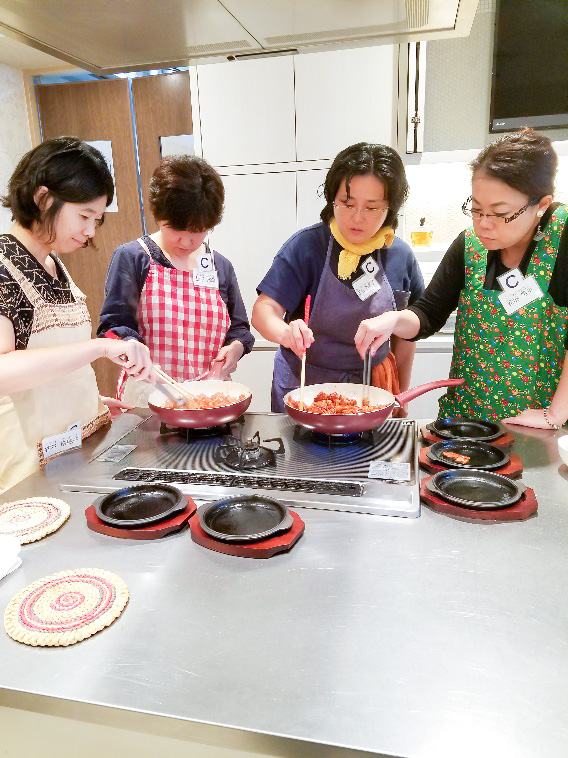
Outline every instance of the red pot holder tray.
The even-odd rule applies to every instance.
[[[233,556],[255,558],[268,558],[278,553],[284,552],[292,548],[304,532],[305,525],[301,518],[294,512],[290,511],[293,518],[293,524],[289,531],[277,536],[253,543],[230,543],[215,539],[204,532],[199,523],[199,516],[196,514],[192,516],[189,522],[191,537],[194,542],[206,548]]]
[[[89,506],[85,512],[88,526],[92,531],[114,537],[127,539],[148,540],[157,539],[182,529],[188,522],[190,518],[196,512],[196,505],[190,497],[186,496],[188,503],[188,507],[182,512],[177,514],[170,519],[155,523],[144,527],[122,528],[107,524],[100,520],[97,515],[93,505]]]

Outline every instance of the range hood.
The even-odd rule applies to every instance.
[[[153,68],[159,69],[208,62],[248,59],[269,54],[301,53],[378,44],[392,44],[468,35],[479,0],[222,0],[72,0],[0,0],[0,32],[65,61],[99,75]]]

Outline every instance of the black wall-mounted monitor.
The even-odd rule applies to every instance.
[[[498,0],[496,12],[491,103],[490,132],[500,132],[513,130],[523,126],[530,126],[537,129],[555,128],[568,126],[568,0]]]

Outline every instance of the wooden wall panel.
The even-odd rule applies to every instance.
[[[136,120],[141,180],[147,233],[155,232],[157,228],[149,208],[148,199],[148,186],[153,172],[161,157],[159,139],[163,136],[193,133],[189,76],[188,72],[175,73],[136,78],[132,80],[134,108]]]
[[[95,239],[97,250],[90,248],[78,251],[64,258],[64,262],[77,284],[85,292],[95,334],[98,324],[106,273],[111,254],[118,245],[142,235],[142,229],[128,81],[121,79],[38,86],[38,100],[44,140],[63,135],[71,135],[86,140],[111,140],[119,212],[106,214],[104,224],[97,232]],[[105,359],[94,363],[101,395],[113,395],[118,368]]]

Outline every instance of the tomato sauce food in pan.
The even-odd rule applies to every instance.
[[[335,392],[331,393],[320,392],[314,398],[311,404],[304,403],[303,410],[307,412],[325,415],[349,415],[369,413],[377,411],[387,407],[386,405],[371,405],[368,400],[359,405],[357,400],[352,398],[347,398]],[[300,402],[289,397],[288,405],[296,410],[300,410]]]

